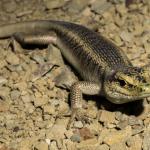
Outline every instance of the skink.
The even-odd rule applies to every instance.
[[[71,123],[76,116],[82,109],[82,105],[81,100],[83,94],[92,95],[104,95],[107,99],[113,103],[120,104],[130,102],[144,98],[150,96],[150,67],[146,66],[141,68],[133,66],[130,61],[121,49],[109,40],[97,33],[81,25],[76,24],[68,22],[61,21],[47,20],[39,20],[35,21],[29,21],[11,24],[5,25],[0,26],[0,38],[7,38],[13,36],[16,40],[22,44],[54,44],[60,48],[62,54],[65,58],[76,70],[81,76],[83,80],[77,82],[72,85],[71,92],[71,104],[72,112],[70,120],[68,124],[68,129]]]

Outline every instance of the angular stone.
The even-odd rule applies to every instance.
[[[126,144],[124,143],[117,143],[115,144],[114,144],[110,146],[110,150],[128,150]],[[135,150],[136,150],[136,149],[135,148]]]
[[[128,125],[125,129],[118,131],[111,132],[106,136],[104,137],[103,142],[109,145],[111,145],[126,141],[127,139],[131,137],[132,133],[131,127],[129,126]]]
[[[92,3],[91,8],[92,10],[99,14],[103,14],[101,13],[105,12],[105,10],[109,9],[111,5],[111,3],[109,3],[105,0],[96,0]]]
[[[58,119],[55,124],[56,125],[54,125],[50,128],[48,130],[46,134],[46,138],[48,139],[55,140],[64,139],[65,137],[66,128],[67,122],[69,120],[63,120],[65,119],[61,120],[63,119]]]
[[[80,121],[75,121],[74,126],[74,127],[78,128],[82,128],[83,126],[82,122]]]
[[[11,64],[14,65],[18,65],[20,62],[19,58],[15,53],[11,52],[9,52],[6,58],[6,61]]]
[[[67,10],[72,13],[76,13],[81,11],[88,5],[89,1],[85,0],[80,1],[82,0],[73,0],[65,7],[69,9]]]
[[[120,38],[121,37],[123,41],[130,42],[132,39],[132,34],[126,31],[122,31],[120,34]]]
[[[48,144],[45,142],[38,142],[35,146],[36,149],[41,150],[48,150]]]
[[[44,0],[44,2],[47,8],[50,9],[54,9],[62,7],[65,3],[67,1],[63,0],[49,0],[51,1],[47,0]]]
[[[150,123],[149,125],[145,131],[144,132],[143,147],[142,145],[143,149],[144,150],[149,150],[150,148]]]
[[[102,110],[100,115],[99,120],[101,122],[114,123],[115,121],[115,114],[116,113],[105,110]]]
[[[12,100],[17,100],[21,94],[20,91],[16,90],[12,90],[10,94]]]
[[[99,144],[96,138],[92,138],[94,139],[88,139],[77,144],[77,149],[81,149],[82,150],[86,149],[95,150],[96,148]]]
[[[142,148],[142,139],[138,134],[128,139],[127,144],[129,146],[129,150],[141,150]]]
[[[2,76],[0,76],[0,85],[6,84],[8,81],[7,79]]]
[[[52,115],[56,114],[55,107],[49,104],[43,106],[44,113],[48,113],[48,114]]]
[[[95,149],[98,150],[109,150],[109,146],[105,144],[103,144],[99,146]]]

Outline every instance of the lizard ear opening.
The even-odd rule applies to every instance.
[[[115,76],[117,72],[116,70],[113,70],[109,71],[105,71],[105,81],[110,81],[110,82],[114,80],[115,78]]]

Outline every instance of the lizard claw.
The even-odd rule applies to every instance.
[[[91,122],[89,118],[87,117],[86,113],[87,112],[82,109],[81,111],[81,108],[76,108],[72,110],[71,116],[67,125],[67,130],[69,130],[71,126],[71,125],[74,121],[76,117],[77,120],[81,120],[83,124],[88,123],[90,123]]]

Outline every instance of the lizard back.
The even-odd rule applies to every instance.
[[[66,46],[64,47],[68,49],[61,49],[64,56],[66,56],[67,60],[77,69],[83,78],[88,79],[86,80],[94,81],[98,82],[102,77],[103,72],[106,68],[109,69],[115,69],[127,66],[131,66],[132,64],[120,48],[118,47],[110,41],[105,38],[97,33],[85,27],[84,26],[66,22],[57,22],[57,21],[53,23],[58,25],[54,27],[54,29],[61,41],[61,45],[63,48],[62,44],[64,45]]]
[[[63,55],[76,69],[85,80],[99,82],[105,69],[112,69],[121,68],[125,66],[131,66],[131,63],[123,52],[123,51],[110,41],[105,38],[97,33],[81,25],[76,24],[68,22],[60,21],[46,20],[42,20],[40,21],[31,21],[12,24],[0,27],[1,28],[0,33],[0,38],[7,37],[13,35],[13,33],[19,32],[23,32],[31,34],[31,33],[42,32],[54,31],[57,35],[58,40],[57,43],[58,47],[60,48]]]

